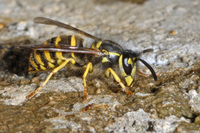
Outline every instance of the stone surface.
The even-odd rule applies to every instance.
[[[39,1],[31,0],[0,0],[0,105],[0,132],[7,132],[94,132],[196,132],[200,132],[199,123],[199,92],[200,84],[199,80],[200,70],[199,54],[200,30],[200,1],[198,0],[145,0],[141,1],[131,0],[86,0],[82,1],[78,0],[56,0],[58,1],[48,0]],[[51,18],[71,25],[89,33],[104,39],[110,39],[117,42],[125,49],[130,49],[137,52],[141,52],[145,49],[151,48],[155,51],[142,54],[141,58],[148,62],[153,67],[156,72],[158,77],[158,81],[154,82],[152,77],[143,77],[137,74],[133,86],[129,88],[134,94],[130,96],[123,92],[118,84],[111,78],[104,78],[104,70],[96,70],[87,76],[88,92],[88,98],[83,101],[83,81],[81,77],[82,71],[63,70],[54,75],[43,89],[31,99],[26,99],[27,95],[44,82],[49,72],[42,72],[34,74],[27,74],[28,70],[28,55],[30,51],[16,48],[16,46],[23,44],[39,44],[52,37],[62,34],[76,34],[54,26],[39,25],[32,22],[33,18],[39,16]],[[150,72],[140,62],[137,67],[143,72],[149,74]],[[88,47],[92,44],[90,39],[85,38],[86,46]]]

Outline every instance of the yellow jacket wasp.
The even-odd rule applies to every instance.
[[[58,27],[70,30],[83,36],[94,40],[90,48],[83,47],[83,43],[84,39],[78,35],[61,35],[50,39],[44,42],[44,44],[36,45],[22,45],[18,48],[26,48],[33,49],[33,53],[31,53],[29,61],[29,72],[34,72],[48,70],[53,70],[48,76],[42,85],[33,92],[26,97],[30,98],[34,95],[48,82],[52,75],[70,63],[81,67],[86,66],[85,71],[83,75],[84,87],[84,99],[88,98],[87,97],[87,91],[86,78],[89,72],[92,72],[93,68],[97,61],[96,60],[100,61],[106,70],[105,74],[108,78],[111,74],[121,87],[127,94],[132,95],[133,93],[127,89],[127,88],[122,82],[120,78],[113,69],[113,66],[117,64],[120,71],[122,78],[123,76],[128,87],[132,85],[136,71],[136,65],[137,61],[140,61],[150,70],[155,81],[157,81],[157,77],[152,67],[145,61],[138,57],[138,54],[130,50],[125,50],[117,43],[110,40],[103,40],[99,38],[80,30],[69,25],[62,23],[58,21],[42,17],[37,17],[32,20],[36,23],[58,26]]]

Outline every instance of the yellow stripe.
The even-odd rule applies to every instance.
[[[28,68],[29,72],[30,72],[35,70],[33,68],[29,66],[29,70]],[[35,67],[36,71],[38,71],[37,67],[36,69]]]
[[[41,59],[40,57],[36,52],[36,50],[34,50],[34,52],[35,58],[40,65],[44,65],[44,64]]]
[[[117,63],[119,63],[119,67],[121,72],[124,77],[127,76],[127,75],[124,70],[123,65],[122,61],[123,63],[122,59],[123,55],[122,54],[119,58],[119,62]]]
[[[46,70],[46,68],[44,66],[40,65],[40,67],[42,70]]]
[[[58,65],[62,64],[64,62],[60,59],[57,60]]]
[[[34,61],[30,61],[30,63],[37,71],[38,69],[37,70],[38,67],[35,63]]]
[[[108,52],[108,54],[113,55],[120,56],[120,54],[115,52]]]
[[[115,52],[108,52],[107,50],[103,49],[102,48],[102,52],[106,52],[106,55],[110,54],[108,55],[113,55],[120,56],[120,54]]]
[[[132,70],[131,75],[134,76],[136,72],[136,64],[134,64],[134,66]]]
[[[44,44],[48,44],[47,40],[46,42],[45,40]]]
[[[44,54],[46,58],[49,62],[54,63],[56,61],[52,59],[50,55],[49,51],[44,51]]]
[[[107,52],[107,50],[103,49],[102,48],[102,52]]]
[[[108,57],[103,57],[102,62],[102,63],[109,62],[111,62],[106,58]]]
[[[71,40],[71,46],[74,47],[76,46],[76,40],[74,35],[72,35]],[[74,54],[75,53],[71,53],[71,56],[74,58],[76,58]]]
[[[48,66],[51,68],[55,68],[55,67],[52,63],[48,62]]]
[[[131,76],[127,76],[126,78],[125,76],[125,81],[128,87],[129,86],[130,86],[133,81],[133,78]]]
[[[96,48],[99,48],[101,46],[102,42],[103,41],[99,41],[96,45]]]
[[[56,57],[59,59],[64,60],[66,59],[62,56],[62,52],[56,52]]]
[[[102,49],[102,52],[106,54],[107,55],[108,55],[108,51],[104,49]]]
[[[91,48],[95,48],[95,44],[94,42],[91,46]]]
[[[127,63],[131,65],[132,64],[134,63],[132,61],[130,57],[127,62]]]
[[[58,43],[62,40],[61,39],[59,35],[56,39],[55,43],[55,47],[57,48],[61,48],[60,47]],[[62,56],[62,52],[56,52],[56,57],[59,59],[64,59],[62,60],[66,59]]]
[[[55,47],[59,48],[60,46],[58,44],[61,40],[60,36],[59,35],[56,39],[55,43]]]
[[[72,35],[71,40],[71,46],[76,46],[76,40],[74,35]]]

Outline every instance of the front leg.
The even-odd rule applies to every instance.
[[[133,93],[127,89],[127,87],[122,83],[120,78],[119,77],[114,71],[112,68],[108,68],[105,73],[106,77],[110,77],[110,72],[112,74],[115,80],[119,83],[123,90],[124,91],[129,95],[132,95]]]

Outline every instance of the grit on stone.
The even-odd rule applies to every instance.
[[[0,132],[110,132],[200,132],[200,76],[199,62],[200,49],[199,45],[200,39],[200,0],[108,0],[86,0],[82,1],[78,0],[44,0],[40,1],[32,0],[0,0],[0,105]],[[54,26],[34,24],[32,19],[39,16],[54,19],[70,25],[103,39],[108,39],[119,43],[124,49],[128,49],[139,53],[146,49],[153,49],[153,51],[144,53],[140,57],[151,65],[156,72],[159,80],[155,83],[152,76],[146,77],[136,74],[133,86],[128,89],[133,92],[132,97],[126,94],[112,77],[108,78],[104,76],[104,71],[100,68],[87,75],[88,96],[86,100],[83,100],[83,91],[84,89],[82,75],[84,72],[84,68],[78,69],[73,68],[69,69],[65,68],[53,75],[47,84],[31,100],[25,97],[42,84],[50,72],[43,71],[36,73],[28,74],[28,69],[30,50],[26,49],[18,49],[17,46],[24,44],[41,44],[46,40],[62,34],[69,35],[78,34]],[[144,73],[149,74],[151,73],[143,64],[138,62],[137,68]],[[92,39],[85,38],[85,47],[90,47]]]

